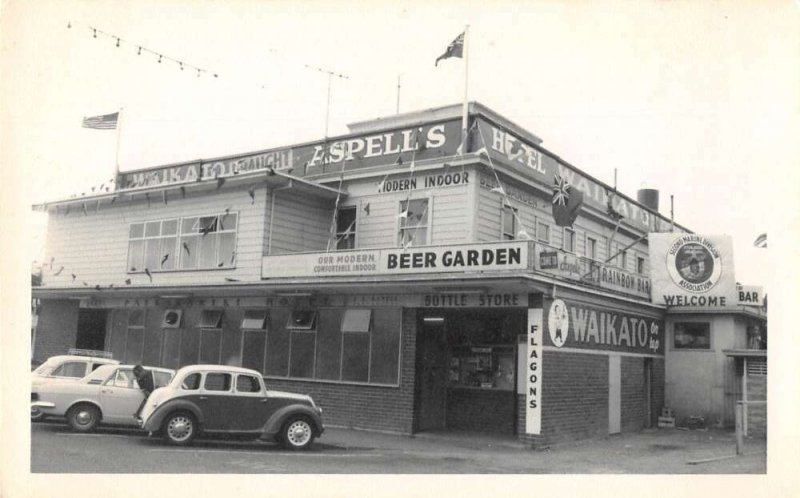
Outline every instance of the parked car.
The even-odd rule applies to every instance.
[[[110,358],[78,355],[57,355],[49,358],[31,372],[31,384],[32,392],[38,389],[42,384],[49,383],[75,382],[85,377],[102,365],[117,364],[121,362]],[[40,409],[31,406],[31,421],[37,421],[42,419],[46,416]]]
[[[167,442],[176,445],[189,445],[199,433],[233,435],[278,442],[293,450],[300,450],[310,447],[314,439],[322,434],[324,429],[321,417],[322,409],[317,406],[310,396],[285,392],[267,390],[260,372],[243,368],[214,365],[194,365],[181,368],[168,386],[156,390],[150,395],[141,415],[141,426],[152,434],[161,434]]]
[[[32,393],[32,410],[37,409],[47,416],[64,416],[72,429],[81,432],[90,432],[100,423],[115,425],[124,425],[138,427],[138,420],[136,414],[144,399],[144,394],[137,382],[133,373],[133,365],[108,364],[100,366],[88,375],[76,382],[42,383]],[[167,385],[175,374],[174,370],[150,367],[144,367],[152,371],[156,387]]]

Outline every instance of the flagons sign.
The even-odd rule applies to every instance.
[[[541,308],[528,309],[527,359],[525,373],[527,390],[526,395],[526,434],[541,434],[541,427],[542,395],[541,390],[542,382],[543,312]]]
[[[563,347],[585,349],[604,350],[634,353],[664,355],[664,326],[662,320],[632,313],[622,312],[556,299],[546,306],[545,322],[547,326],[547,334],[545,334],[545,344],[559,348]]]
[[[731,237],[723,235],[708,235],[662,233],[649,235],[651,274],[653,285],[652,299],[654,303],[675,307],[689,306],[696,307],[720,307],[736,305],[738,296],[736,287]]]
[[[352,251],[339,251],[331,253],[311,253],[274,256],[264,256],[262,268],[262,278],[337,276],[359,276],[416,273],[434,273],[528,269],[528,242],[516,242],[447,246],[435,246],[403,249],[398,248]]]

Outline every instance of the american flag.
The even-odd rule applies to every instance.
[[[84,118],[81,127],[95,129],[116,129],[118,120],[119,112],[115,113]]]

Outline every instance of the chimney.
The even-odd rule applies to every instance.
[[[637,191],[637,199],[640,204],[642,204],[651,210],[657,213],[659,210],[659,191],[656,189],[644,188]]]

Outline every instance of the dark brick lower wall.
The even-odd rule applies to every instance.
[[[416,339],[416,310],[404,308],[401,353],[401,366],[399,387],[389,387],[365,385],[355,385],[268,378],[267,382],[269,389],[290,391],[311,395],[317,404],[323,408],[323,420],[325,424],[355,428],[376,430],[408,434],[412,434],[414,406],[414,363]]]
[[[449,388],[447,394],[447,420],[446,425],[448,429],[475,431],[509,434],[515,434],[515,412],[516,394],[512,391]]]
[[[609,358],[605,355],[545,351],[543,356],[542,397],[542,435],[525,435],[525,395],[518,395],[518,436],[520,440],[537,447],[566,442],[608,436],[609,423],[608,410],[608,392]],[[644,358],[622,356],[621,361],[621,431],[626,432],[638,431],[646,426],[647,412]],[[651,426],[655,426],[656,421],[664,402],[664,359],[654,357],[652,361],[651,390]]]
[[[519,395],[518,425],[520,429],[519,439],[534,446],[542,446],[562,442],[608,435],[608,357],[604,355],[565,353],[545,351],[543,355],[542,368],[542,434],[537,436],[524,434],[525,422],[525,395]]]
[[[38,321],[33,349],[33,361],[37,364],[44,362],[48,358],[55,355],[67,354],[69,348],[75,348],[77,335],[78,311],[78,302],[73,300],[49,300],[42,300],[38,315]]]

